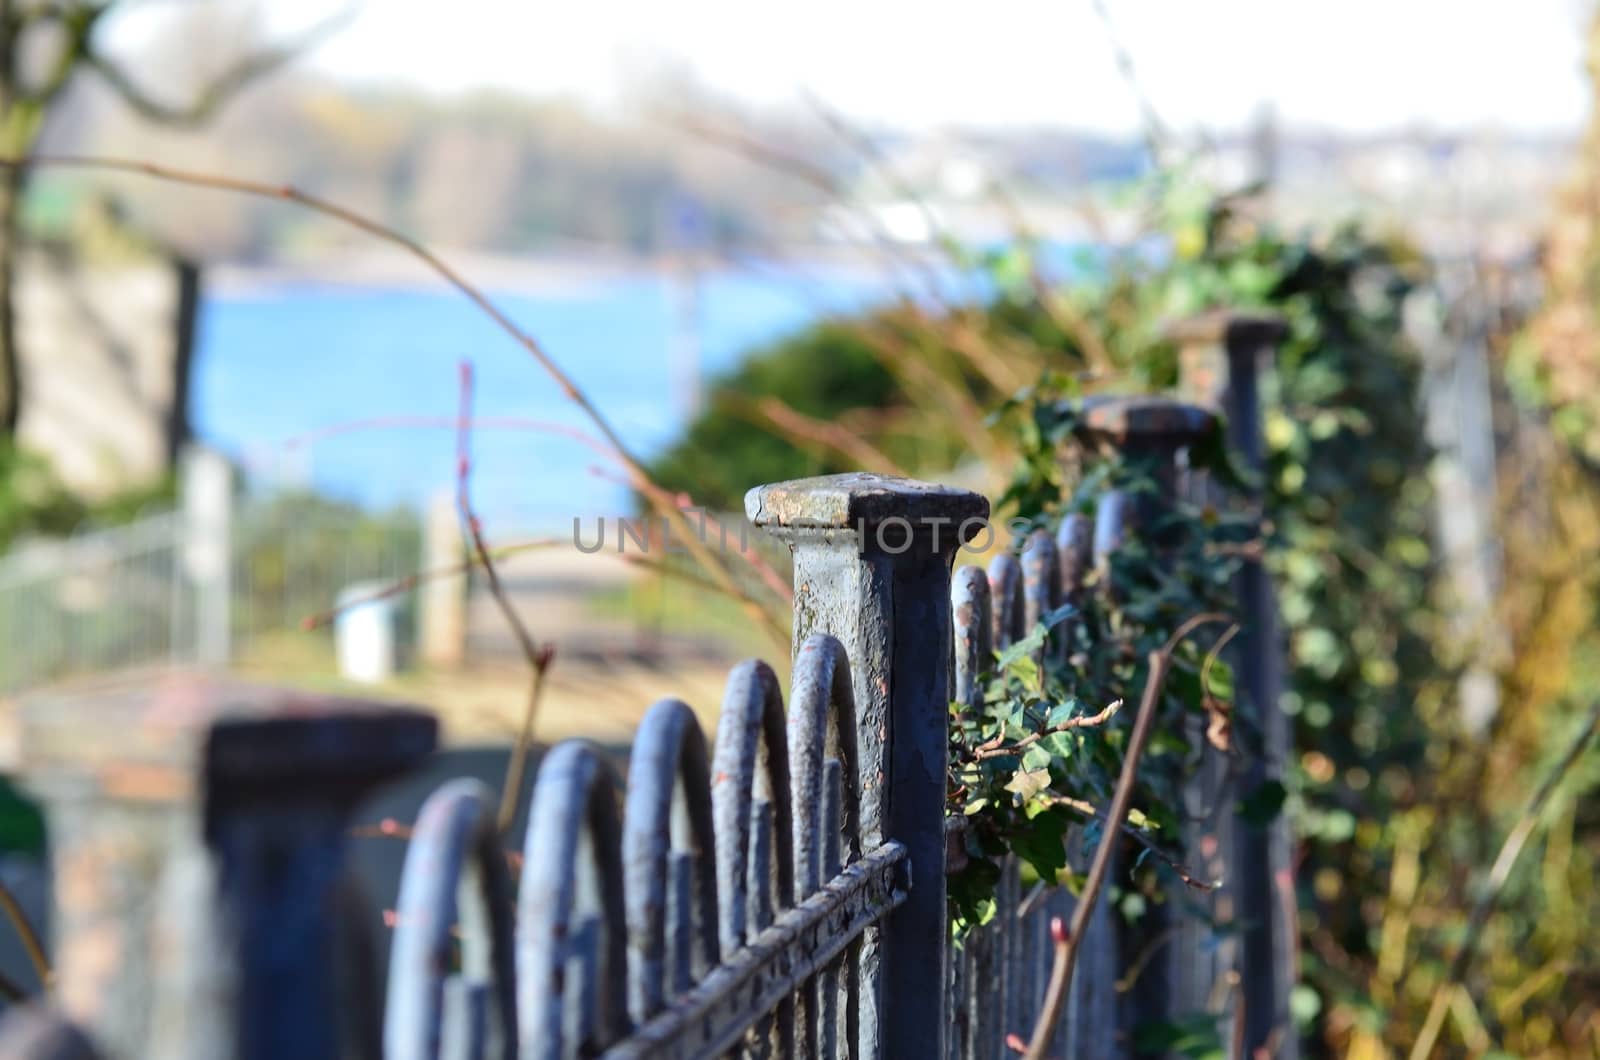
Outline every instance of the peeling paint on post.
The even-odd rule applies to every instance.
[[[794,645],[802,645],[813,633],[830,633],[848,649],[856,700],[863,847],[871,850],[889,838],[904,843],[909,853],[912,883],[908,900],[863,944],[860,1014],[860,1057],[943,1057],[947,1014],[937,1011],[946,995],[945,958],[948,933],[944,873],[944,805],[952,656],[951,569],[958,546],[975,535],[989,511],[986,499],[969,491],[868,473],[809,479],[758,487],[746,496],[750,521],[787,542],[795,557]]]
[[[372,788],[421,760],[437,743],[437,722],[418,711],[232,683],[202,673],[180,671],[93,683],[23,701],[21,772],[48,815],[54,877],[56,999],[63,1012],[111,1056],[205,1060],[283,1057],[378,1057],[377,997],[369,950],[345,930],[353,921],[341,864],[349,808]]]

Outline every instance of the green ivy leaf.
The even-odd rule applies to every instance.
[[[1049,787],[1051,780],[1048,769],[1028,769],[1024,768],[1017,771],[1003,789],[1014,793],[1024,802],[1038,795]]]
[[[1081,712],[1081,706],[1077,700],[1070,698],[1051,707],[1046,723],[1047,727],[1053,728],[1062,725]]]
[[[45,823],[41,812],[34,803],[23,796],[6,777],[0,777],[0,853],[21,854],[43,857],[46,849]]]
[[[1239,817],[1252,826],[1260,827],[1268,824],[1276,818],[1283,808],[1287,794],[1283,784],[1276,780],[1267,780],[1258,786],[1240,801],[1237,812]]]
[[[1013,849],[1043,880],[1054,881],[1060,871],[1066,868],[1065,833],[1071,822],[1069,816],[1059,807],[1053,807],[1036,814],[1012,840]]]
[[[1226,1060],[1227,1051],[1216,1022],[1217,1018],[1203,1012],[1169,1021],[1143,1023],[1135,1033],[1135,1045],[1141,1051],[1157,1053],[1173,1053],[1194,1060]]]

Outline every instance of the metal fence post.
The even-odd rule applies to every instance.
[[[1218,982],[1232,969],[1234,958],[1225,933],[1184,910],[1195,900],[1180,881],[1166,883],[1167,901],[1150,907],[1120,946],[1124,955],[1154,954],[1124,995],[1120,1020],[1129,1041],[1142,1025],[1171,1021],[1213,1009],[1210,1001]],[[1149,546],[1159,552],[1164,540],[1152,533],[1163,510],[1176,501],[1184,487],[1185,452],[1219,429],[1215,415],[1199,407],[1159,397],[1103,397],[1086,401],[1079,433],[1085,443],[1147,465],[1155,473],[1160,492],[1134,497],[1130,528],[1144,536]],[[1221,852],[1227,848],[1231,802],[1226,756],[1208,745],[1203,718],[1190,718],[1185,730],[1189,752],[1179,788],[1182,838],[1185,849],[1201,861],[1203,875],[1221,876]],[[1227,897],[1211,894],[1212,915],[1224,916]]]
[[[194,660],[209,666],[227,666],[231,653],[231,606],[233,473],[224,456],[209,450],[193,447],[185,452],[182,464],[180,498],[184,515],[183,560],[186,574],[194,589]]]
[[[347,810],[376,784],[419,762],[437,743],[436,721],[421,712],[227,683],[205,675],[183,671],[91,684],[22,702],[22,771],[27,787],[42,801],[48,821],[55,890],[55,995],[63,1011],[113,1057],[161,1057],[165,1060],[251,1060],[278,1057],[378,1057],[376,988],[370,954],[350,932],[362,923],[340,868]],[[373,993],[358,1005],[351,993]]]
[[[1293,893],[1289,824],[1280,814],[1268,827],[1239,820],[1233,828],[1229,872],[1241,922],[1241,987],[1246,1007],[1246,1047],[1252,1051],[1276,1042],[1275,1055],[1292,1060],[1298,1050],[1289,1008],[1290,992],[1297,976]],[[1192,399],[1221,410],[1226,418],[1229,446],[1244,467],[1259,474],[1266,469],[1259,398],[1261,374],[1269,369],[1287,328],[1277,316],[1222,313],[1204,315],[1178,324],[1169,332],[1180,345],[1181,384]],[[1237,582],[1241,627],[1234,659],[1242,692],[1241,715],[1252,721],[1260,735],[1260,754],[1247,756],[1238,785],[1245,796],[1269,782],[1280,782],[1292,741],[1288,721],[1281,708],[1283,653],[1270,577],[1258,559],[1245,562]]]
[[[944,878],[944,827],[952,653],[951,570],[957,548],[979,533],[989,512],[986,499],[969,491],[872,474],[849,474],[757,487],[745,499],[751,521],[788,543],[794,555],[794,645],[817,633],[831,633],[848,649],[856,698],[863,846],[869,850],[888,838],[906,844],[912,883],[908,900],[863,944],[860,1013],[861,1057],[941,1057],[945,1056],[947,911]]]

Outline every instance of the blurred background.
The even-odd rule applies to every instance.
[[[696,564],[662,554],[659,498],[697,503],[738,536],[744,490],[765,481],[860,468],[962,483],[999,497],[1030,444],[994,412],[1040,380],[1073,393],[1169,389],[1178,377],[1171,325],[1211,308],[1274,312],[1290,327],[1262,402],[1296,753],[1286,806],[1296,830],[1302,964],[1294,1011],[1311,1056],[1404,1056],[1462,927],[1470,884],[1599,691],[1600,403],[1600,13],[1585,0],[1492,4],[1140,0],[816,3],[791,11],[721,0],[571,5],[273,0],[0,1],[0,154],[40,161],[0,172],[0,703],[49,684],[165,662],[200,662],[310,688],[359,687],[438,708],[454,741],[505,740],[521,723],[527,662],[479,572],[466,577],[458,492],[465,484],[518,612],[557,656],[537,735],[625,740],[646,705],[667,692],[714,711],[726,661],[756,651],[788,657]],[[1443,1055],[1600,1056],[1600,978],[1592,925],[1600,914],[1600,760],[1573,765],[1485,932],[1484,991],[1450,1013]],[[536,339],[649,472],[641,481],[530,353],[391,235],[420,241]],[[780,616],[784,557],[756,541],[718,561],[741,592]],[[462,361],[473,366],[469,475],[458,480]],[[371,221],[354,225],[274,190],[286,185]],[[619,536],[626,519],[656,551]]]

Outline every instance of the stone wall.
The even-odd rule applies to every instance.
[[[151,481],[172,468],[178,448],[188,435],[187,394],[199,286],[197,269],[179,262],[109,267],[82,267],[42,253],[25,259],[17,292],[23,399],[18,435],[22,447],[46,454],[68,486],[88,497],[100,497]]]

